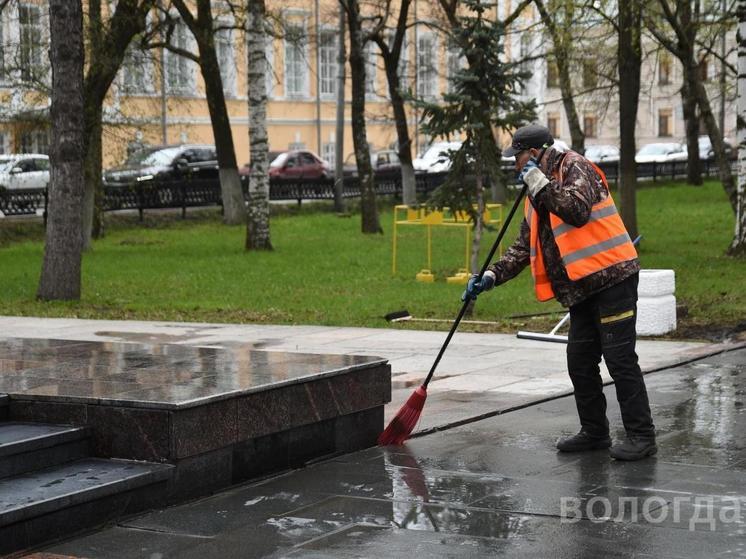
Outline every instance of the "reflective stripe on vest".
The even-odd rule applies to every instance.
[[[590,162],[608,193],[607,198],[592,207],[588,222],[578,228],[563,221],[560,217],[550,212],[550,225],[569,279],[575,281],[616,264],[636,258],[637,253],[611,197],[605,175],[596,165]],[[538,215],[527,198],[524,210],[525,217],[530,229],[530,257],[532,273],[534,277],[537,298],[542,301],[552,298],[554,294],[545,271],[538,234]],[[554,178],[561,183],[563,179],[562,167],[565,163],[564,158]]]

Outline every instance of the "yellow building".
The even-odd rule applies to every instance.
[[[274,38],[266,53],[271,72],[268,76],[268,127],[271,150],[302,148],[313,150],[332,163],[334,159],[337,96],[338,4],[335,0],[269,0],[267,9],[279,17],[286,38]],[[213,143],[212,132],[201,73],[195,62],[160,49],[144,51],[132,43],[104,106],[104,168],[124,161],[128,149],[144,144]],[[0,149],[4,151],[46,151],[49,97],[26,92],[34,90],[33,77],[48,81],[48,62],[46,58],[48,35],[47,4],[42,0],[11,3],[2,14],[3,73],[9,78],[0,83]],[[221,29],[215,37],[238,162],[242,164],[249,160],[246,33],[238,29],[226,29],[237,23],[228,10],[214,12]],[[446,41],[426,25],[420,24],[409,29],[400,70],[403,84],[423,96],[438,96],[448,88],[448,73],[458,66],[458,58],[448,51]],[[396,142],[383,63],[375,44],[367,45],[367,131],[370,145],[375,149],[389,148]],[[174,45],[197,53],[196,43],[185,24],[178,23],[171,38]],[[349,67],[347,71],[344,152],[347,156],[353,152],[350,112]],[[426,21],[436,13],[432,1],[419,0],[409,19]],[[416,138],[415,151],[424,147],[425,138]],[[410,134],[415,127],[416,114],[410,114]]]

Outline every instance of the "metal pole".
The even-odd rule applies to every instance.
[[[339,41],[337,63],[338,63],[337,80],[337,97],[335,143],[335,169],[334,202],[335,211],[340,213],[344,212],[343,190],[344,182],[343,172],[344,158],[344,128],[345,106],[345,65],[346,61],[345,46],[345,8],[340,4],[339,11],[339,20],[338,39]]]
[[[320,11],[319,0],[315,0],[315,22],[316,44],[316,125],[317,147],[317,154],[322,157],[321,120],[321,97],[320,86],[321,82],[320,71],[320,44],[321,40],[320,31],[319,13]]]

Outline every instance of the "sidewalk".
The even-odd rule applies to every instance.
[[[658,434],[658,456],[630,464],[611,461],[606,450],[577,454],[558,454],[552,445],[559,434],[577,431],[577,419],[573,398],[566,397],[412,440],[402,447],[374,448],[319,463],[258,483],[242,485],[203,500],[125,520],[105,530],[52,546],[34,557],[63,557],[122,559],[146,557],[196,559],[217,557],[390,558],[560,557],[657,558],[746,557],[746,436],[746,348],[649,375],[646,380]],[[606,387],[613,436],[618,439],[623,435],[613,387]]]
[[[393,416],[427,374],[446,336],[446,332],[420,331],[393,328],[383,329],[305,326],[253,325],[63,319],[24,317],[0,317],[0,332],[13,337],[113,341],[140,343],[168,343],[228,347],[245,347],[263,350],[312,353],[373,355],[388,358],[392,368],[392,401],[387,408],[387,419]],[[524,340],[505,334],[456,333],[443,358],[430,385],[426,408],[416,432],[424,432],[499,413],[534,402],[572,392],[572,386],[566,371],[564,344]],[[638,346],[641,367],[647,372],[686,362],[694,358],[722,350],[726,346],[689,342],[640,340]],[[604,367],[604,382],[611,381]]]

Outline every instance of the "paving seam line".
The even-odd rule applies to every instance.
[[[410,438],[415,438],[428,435],[447,430],[500,415],[524,409],[528,407],[545,403],[567,397],[573,394],[573,389],[540,399],[531,401],[504,409],[499,409],[445,424],[432,427],[413,433]],[[666,370],[700,361],[714,356],[746,348],[746,342],[727,347],[718,349],[708,353],[679,362],[654,368],[642,372],[645,376],[649,374]],[[613,380],[602,383],[605,387],[614,384]]]

